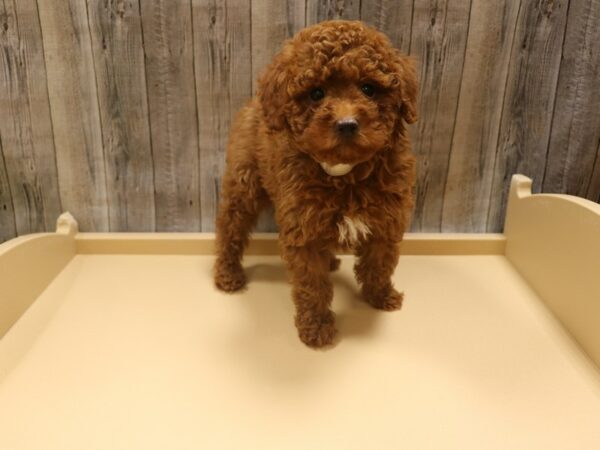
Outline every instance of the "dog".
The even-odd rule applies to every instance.
[[[257,93],[238,114],[232,126],[226,157],[226,166],[216,223],[216,259],[213,278],[218,289],[231,293],[245,287],[246,279],[241,260],[259,212],[272,202],[279,231],[279,249],[289,271],[296,311],[295,322],[301,341],[313,348],[332,345],[336,332],[334,315],[330,308],[334,292],[328,273],[340,264],[334,253],[340,250],[352,251],[358,257],[354,269],[364,300],[376,308],[389,311],[401,308],[403,295],[394,289],[391,279],[399,258],[399,244],[409,224],[414,202],[415,159],[411,151],[406,125],[416,121],[418,85],[413,61],[393,47],[385,35],[359,21],[334,20],[320,23],[302,30],[286,42],[259,79]]]

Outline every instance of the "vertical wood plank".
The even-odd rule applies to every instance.
[[[360,14],[361,20],[370,25],[385,33],[396,47],[406,54],[410,52],[410,45],[412,25],[413,4],[413,0],[362,0],[360,7]]]
[[[198,128],[195,98],[193,41],[191,5],[189,0],[172,2],[165,0],[140,0],[143,36],[146,60],[146,72],[154,170],[156,217],[156,230],[191,231],[200,229],[199,158],[198,153]]]
[[[9,184],[3,153],[2,140],[0,135],[0,243],[9,240],[16,236],[16,228],[13,204]]]
[[[34,0],[1,0],[0,5],[0,46],[2,50],[0,57],[0,133],[8,178],[11,184],[12,201],[17,234],[22,234],[52,230],[61,209],[46,77],[41,33],[37,6]]]
[[[421,86],[421,95],[419,101],[419,120],[411,129],[413,147],[417,157],[417,179],[416,202],[412,225],[413,231],[441,232],[442,202],[447,173],[462,74],[468,28],[468,20],[470,9],[470,0],[433,0],[429,2],[414,2],[411,54],[419,61],[419,78]]]
[[[289,0],[285,1],[271,0],[259,1],[253,1],[251,6],[252,10],[251,24],[252,40],[252,70],[253,92],[255,92],[257,79],[266,66],[280,49],[284,41],[292,36],[305,26],[306,0]],[[268,210],[259,217],[256,230],[267,232],[277,231],[276,225],[272,211]]]
[[[66,0],[58,2],[50,0],[38,0],[48,81],[48,87],[55,143],[60,192],[63,208],[70,211],[77,219],[82,231],[107,231],[109,222],[106,195],[106,182],[96,84],[86,7],[86,3],[78,0]]]
[[[360,17],[360,0],[306,0],[306,24],[311,25],[322,21],[338,19],[351,20],[358,20]]]
[[[469,29],[459,102],[454,127],[454,132],[443,202],[442,221],[442,232],[483,232],[486,228],[497,141],[508,66],[519,6],[519,1],[507,0],[490,2],[486,0],[473,0],[472,4]]]
[[[496,232],[502,229],[511,174],[521,173],[533,179],[533,189],[539,191],[542,185],[549,140],[556,88],[566,21],[568,0],[524,0],[519,13],[508,72],[491,195],[487,226],[487,231]]]
[[[152,154],[151,150],[144,59],[139,5],[137,0],[87,0],[101,121],[107,181],[107,193],[111,231],[153,231],[155,227],[154,188]]]
[[[193,0],[195,66],[197,101],[199,112],[198,119],[201,168],[200,177],[202,212],[202,230],[213,231],[222,175],[224,171],[226,145],[231,121],[235,114],[251,96],[252,88],[250,9],[250,1],[221,0]]]
[[[253,1],[251,5],[252,62],[252,68],[253,92],[255,92],[257,78],[272,58],[280,49],[284,41],[292,36],[305,26],[306,0],[288,0],[284,1],[272,0]]]
[[[598,86],[600,79],[600,2],[596,0],[580,0],[571,2],[568,15],[556,96],[548,156],[546,162],[546,172],[542,189],[547,192],[562,192],[583,197],[587,195],[594,167],[596,143],[600,141],[600,90]]]
[[[597,144],[596,157],[595,155],[594,167],[586,195],[587,198],[599,203],[600,203],[600,138]]]

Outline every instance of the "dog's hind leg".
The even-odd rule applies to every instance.
[[[214,279],[216,287],[227,292],[234,292],[244,287],[246,283],[246,278],[241,262],[244,250],[248,242],[249,236],[256,222],[259,212],[268,203],[268,198],[261,185],[256,166],[250,163],[245,163],[227,167],[223,183],[223,189],[216,222],[216,247],[217,259],[214,269]]]

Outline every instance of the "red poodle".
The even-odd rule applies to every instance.
[[[215,267],[215,284],[222,291],[233,292],[245,286],[246,280],[241,261],[251,231],[261,210],[270,202],[274,205],[282,256],[290,272],[296,311],[295,322],[301,340],[311,348],[331,344],[336,331],[331,305],[333,290],[329,275],[339,264],[334,251],[349,248],[357,255],[355,271],[364,299],[375,308],[391,311],[400,308],[403,296],[393,288],[391,277],[399,259],[399,244],[408,225],[413,205],[413,188],[415,177],[415,160],[411,152],[405,125],[416,121],[417,81],[413,62],[393,47],[385,35],[357,21],[328,21],[302,30],[284,45],[261,77],[257,94],[238,114],[232,128],[227,153],[227,164],[217,222],[217,259]]]

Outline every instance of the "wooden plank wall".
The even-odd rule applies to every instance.
[[[0,57],[0,143],[2,155],[0,159],[0,238],[52,228],[61,208],[58,184],[57,166],[47,84],[44,67],[44,53],[36,0],[4,1],[0,5],[0,45],[2,49]]]
[[[545,0],[534,2],[522,2],[518,15],[513,39],[504,95],[491,192],[493,197],[489,205],[487,229],[500,229],[503,221],[508,191],[505,187],[513,173],[523,173],[533,178],[533,190],[540,191],[546,166],[552,119],[555,109],[558,75],[560,69],[568,8],[568,0]]]
[[[73,213],[85,231],[213,231],[228,132],[234,114],[255,91],[257,77],[284,41],[305,26],[329,19],[360,19],[386,32],[396,46],[417,60],[422,89],[419,101],[421,120],[410,129],[418,162],[417,204],[413,222],[413,231],[474,232],[501,231],[510,176],[517,171],[533,177],[535,190],[572,193],[600,202],[600,0],[256,0],[0,0],[0,241],[31,232],[53,230],[56,217],[65,209]],[[276,229],[269,211],[259,219],[259,230]]]
[[[141,18],[139,4],[135,2],[106,2],[88,1],[88,16],[102,134],[106,175],[106,201],[108,206],[109,228],[114,229],[149,231],[156,229],[153,159],[150,133]]]
[[[37,66],[29,85],[34,86],[47,79],[60,197],[63,209],[68,210],[76,217],[84,230],[97,231],[109,229],[109,210],[107,200],[107,187],[98,95],[86,3],[79,0],[65,0],[60,2],[38,1],[38,7],[46,71],[45,75]],[[18,223],[20,210],[15,207],[15,214]],[[27,98],[28,93],[20,97],[21,102]],[[30,43],[25,40],[22,45],[27,48]],[[9,171],[9,179],[14,175]],[[50,151],[47,146],[43,151]]]

